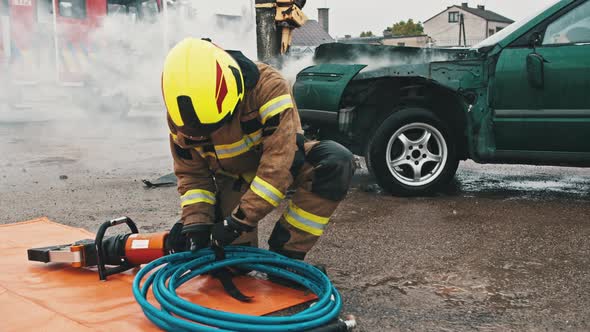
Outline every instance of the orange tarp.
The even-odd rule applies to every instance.
[[[52,222],[45,218],[24,222],[0,226],[0,331],[67,331],[71,330],[82,331],[92,330],[111,331],[139,331],[158,330],[144,315],[132,294],[131,286],[133,278],[133,271],[109,277],[108,281],[101,283],[95,270],[73,268],[66,264],[46,264],[28,261],[26,250],[29,248],[71,243],[83,239],[94,238],[94,235],[82,229],[74,228]],[[244,294],[255,297],[253,303],[242,303],[228,296],[218,282],[207,277],[200,277],[182,286],[179,290],[179,294],[191,301],[210,308],[253,315],[263,315],[297,305],[314,299],[313,295],[280,286],[269,282],[248,277],[239,277],[234,279],[237,286]]]

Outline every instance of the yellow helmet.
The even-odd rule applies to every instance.
[[[169,117],[176,128],[180,133],[190,137],[196,137],[207,136],[230,120],[239,103],[244,98],[244,80],[242,72],[237,62],[225,51],[209,41],[191,38],[187,38],[177,44],[168,54],[164,64],[162,76],[162,92]]]

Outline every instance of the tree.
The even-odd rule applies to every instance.
[[[403,20],[397,23],[393,24],[394,25],[385,29],[384,34],[388,35],[401,36],[405,36],[420,35],[424,34],[424,28],[421,22],[416,23],[410,18],[407,22]]]
[[[374,37],[374,33],[373,35],[372,31],[363,31],[362,33],[361,31],[360,37]]]

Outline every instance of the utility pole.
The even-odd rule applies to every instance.
[[[464,45],[466,47],[467,47],[466,36],[466,29],[465,25],[464,16],[465,15],[461,14],[461,19],[463,31]]]
[[[463,46],[467,47],[466,42],[466,34],[465,29],[464,14],[461,13],[459,16],[459,39],[458,46],[461,46],[462,38],[463,36]]]
[[[275,21],[276,13],[276,0],[255,0],[256,16],[257,51],[258,56],[258,60],[267,63],[277,59],[280,54],[281,46],[281,29],[278,29]]]

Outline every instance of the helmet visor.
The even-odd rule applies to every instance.
[[[238,109],[239,101],[231,112],[227,113],[221,120],[215,123],[204,123],[200,120],[198,115],[194,108],[191,98],[188,96],[179,96],[177,98],[178,108],[183,122],[183,126],[176,126],[179,132],[186,136],[193,137],[207,137],[227,123],[230,122],[233,117],[233,113]]]

